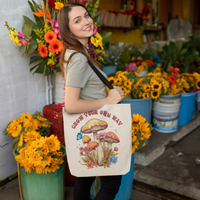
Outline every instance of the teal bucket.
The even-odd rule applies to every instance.
[[[22,192],[21,196],[23,196],[23,200],[47,200],[45,199],[52,200],[64,200],[65,198],[64,177],[65,165],[64,163],[59,166],[60,168],[55,171],[57,172],[53,172],[45,174],[37,174],[34,169],[31,173],[27,173],[24,168],[20,166],[18,170],[19,170],[20,177],[20,181],[19,181]],[[62,149],[66,149],[63,146]],[[63,157],[65,156],[64,154]]]
[[[103,72],[106,73],[107,76],[111,74],[114,74],[117,70],[117,66],[104,66],[103,68]]]
[[[188,124],[192,119],[194,109],[195,105],[196,92],[192,93],[187,93],[181,94],[181,104],[180,108],[179,115],[178,125],[180,126],[184,126]]]

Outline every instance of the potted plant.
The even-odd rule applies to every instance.
[[[10,122],[5,129],[4,134],[8,134],[14,138],[13,143],[13,153],[17,162],[18,168],[18,176],[20,191],[21,199],[28,200],[32,200],[36,199],[40,200],[45,199],[53,199],[64,200],[64,166],[65,150],[64,146],[61,146],[57,136],[49,134],[49,129],[51,124],[48,120],[41,116],[39,112],[35,112],[33,115],[28,113],[24,114]]]

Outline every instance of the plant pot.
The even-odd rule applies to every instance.
[[[55,75],[55,91],[54,100],[56,105],[64,105],[65,99],[65,82],[64,78],[62,74],[62,72],[57,72]]]
[[[154,129],[160,132],[165,133],[169,133],[174,132],[178,130],[178,121],[180,105],[180,98],[181,94],[177,94],[175,95],[162,95],[158,102],[153,102],[153,125]]]
[[[19,162],[18,164],[18,172],[19,186],[20,190],[21,200],[42,200],[46,199],[51,200],[65,200],[64,196],[65,192],[64,187],[64,167],[65,163],[61,164],[59,169],[55,172],[53,172],[45,174],[37,174],[34,169],[31,173],[27,173],[23,167],[19,166]],[[61,148],[65,149],[63,146]],[[65,155],[62,156],[65,157]]]
[[[178,125],[180,126],[184,126],[188,124],[191,120],[193,115],[194,109],[195,104],[196,92],[192,92],[194,93],[189,93],[181,94],[181,104],[180,108],[179,115]]]
[[[144,70],[139,73],[136,71],[139,76],[146,76],[148,74],[148,70]]]
[[[130,104],[131,106],[131,115],[136,114],[138,114],[145,118],[146,118],[146,119],[150,125],[151,121],[151,117],[152,107],[152,98],[150,97],[151,98],[141,99],[124,99],[120,102],[126,104]],[[149,139],[148,138],[145,142],[145,146],[149,143]]]
[[[134,176],[134,154],[132,154],[131,161],[130,171],[127,174],[123,175],[122,176],[121,184],[118,192],[114,200],[129,200],[131,198],[132,192],[132,187]],[[93,199],[95,199],[94,198],[100,189],[101,187],[101,183],[99,179],[99,177],[98,176],[92,185],[90,192],[90,198]]]
[[[107,76],[111,74],[114,74],[117,70],[117,66],[104,66],[103,68],[103,72],[106,73]]]

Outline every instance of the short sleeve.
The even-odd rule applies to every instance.
[[[79,88],[84,88],[89,78],[89,74],[87,72],[88,64],[87,59],[84,55],[80,53],[76,53],[76,54],[72,56],[71,60],[66,66],[66,85],[69,86]]]

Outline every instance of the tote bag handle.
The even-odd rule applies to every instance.
[[[91,67],[100,79],[109,89],[113,89],[113,87],[111,83],[106,79],[104,75],[102,75],[102,74],[88,59],[88,62]],[[78,53],[79,52],[75,52],[71,54],[69,58],[70,60],[71,58],[74,54]]]

